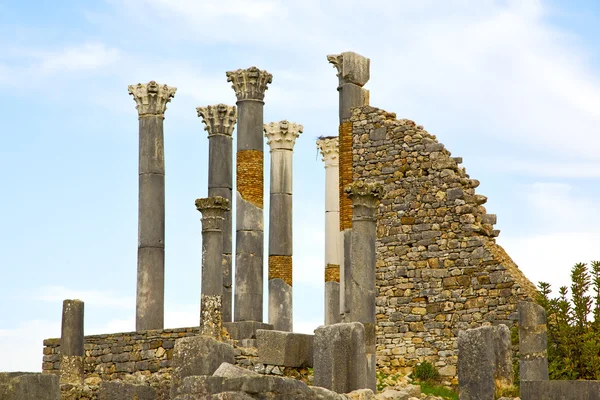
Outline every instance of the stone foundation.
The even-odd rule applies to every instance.
[[[86,390],[95,396],[101,382],[119,379],[126,382],[149,385],[155,388],[160,400],[168,399],[172,369],[173,348],[177,339],[199,335],[199,327],[182,328],[85,336],[84,374]],[[255,344],[239,341],[227,341],[235,346],[235,363],[240,367],[258,372],[259,374],[291,377],[309,383],[309,368],[298,368],[269,365],[259,362],[257,347],[242,347]],[[43,360],[42,370],[44,374],[60,374],[60,338],[44,339]]]

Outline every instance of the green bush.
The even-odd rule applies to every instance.
[[[433,364],[426,361],[424,361],[417,364],[413,369],[411,377],[416,380],[421,381],[438,381],[440,377],[439,373]]]
[[[560,287],[556,298],[550,298],[551,289],[549,283],[539,282],[540,295],[537,301],[547,312],[549,379],[558,380],[562,379],[569,380],[579,379],[594,380],[600,380],[600,262],[592,261],[589,270],[586,263],[578,263],[571,269],[571,299],[567,296],[569,289],[565,286]]]

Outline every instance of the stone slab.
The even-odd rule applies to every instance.
[[[228,331],[232,339],[238,340],[249,339],[256,339],[256,333],[258,329],[267,330],[272,330],[274,326],[262,322],[252,321],[239,321],[235,322],[231,322],[223,323],[224,328]]]
[[[313,354],[314,361],[314,385],[322,387],[340,393],[347,393],[357,389],[364,389],[367,385],[367,363],[365,345],[365,334],[363,324],[356,322],[321,326],[315,330]]]
[[[600,400],[600,381],[521,381],[520,390],[521,400]]]
[[[314,335],[302,334],[289,332],[270,330],[258,330],[256,334],[259,361],[264,364],[275,365],[289,367],[313,367],[313,347]]]
[[[171,397],[175,397],[184,378],[191,376],[212,375],[219,367],[224,362],[235,364],[234,346],[219,341],[211,337],[205,336],[195,336],[176,340],[172,360]]]
[[[157,394],[155,389],[147,385],[140,385],[123,382],[114,380],[116,381],[105,381],[101,383],[98,394],[98,400],[157,400]]]
[[[60,393],[59,380],[58,376],[51,374],[13,372],[11,373],[0,373],[0,399],[5,400],[60,400]]]

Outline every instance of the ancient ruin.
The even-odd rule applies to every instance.
[[[512,385],[510,330],[519,320],[522,393],[523,400],[559,398],[552,394],[574,388],[578,396],[560,398],[591,399],[586,393],[600,393],[597,382],[554,383],[548,380],[544,318],[534,302],[536,290],[496,241],[495,215],[485,212],[486,197],[475,192],[479,182],[468,175],[457,158],[420,125],[369,105],[369,91],[364,88],[370,77],[370,59],[352,52],[326,56],[337,70],[339,99],[339,135],[320,137],[316,143],[325,164],[324,324],[311,335],[293,333],[292,296],[292,164],[294,144],[303,131],[302,125],[285,120],[263,124],[264,95],[273,78],[269,72],[253,67],[225,73],[237,97],[236,107],[222,104],[196,108],[208,132],[208,197],[194,201],[202,222],[202,270],[201,313],[198,326],[164,330],[164,175],[163,121],[167,103],[173,98],[177,89],[154,82],[129,86],[139,113],[139,241],[135,332],[84,336],[82,300],[64,300],[61,338],[44,340],[42,374],[0,373],[0,399],[136,399],[140,400],[245,399],[348,399],[419,398],[419,386],[376,394],[376,372],[405,372],[423,360],[435,364],[447,385],[459,386],[461,399],[493,400],[496,389]],[[270,192],[268,260],[268,324],[263,315],[264,245],[264,139],[270,147]],[[233,168],[232,136],[236,127],[237,149]],[[236,256],[232,255],[234,209]],[[233,198],[233,169],[236,173],[235,202]]]

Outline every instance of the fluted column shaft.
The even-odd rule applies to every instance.
[[[201,334],[220,339],[221,335],[223,318],[222,317],[223,271],[223,230],[226,212],[230,210],[228,199],[218,196],[195,200],[197,210],[202,213],[202,256],[201,305],[200,328]]]
[[[375,332],[376,318],[376,289],[375,285],[376,275],[376,213],[379,199],[384,195],[380,184],[366,183],[358,181],[345,187],[345,191],[351,200],[353,208],[353,220],[350,249],[351,265],[348,291],[349,295],[348,299],[349,307],[348,322],[361,322],[365,328],[365,339],[367,362],[367,387],[375,391],[376,384],[376,336]]]
[[[220,196],[228,200],[230,205],[232,204],[232,135],[237,116],[237,107],[223,104],[197,108],[198,116],[202,118],[208,132],[209,146],[208,197]],[[223,288],[222,295],[222,314],[223,322],[231,322],[233,301],[232,296],[232,214],[229,210],[225,212],[223,227],[222,284]]]
[[[152,81],[147,84],[130,85],[128,89],[136,102],[139,118],[139,194],[138,217],[138,256],[136,310],[136,330],[163,329],[164,325],[164,250],[165,228],[165,181],[163,121],[167,103],[174,96],[176,89]]]
[[[263,176],[264,160],[262,131],[263,133],[263,119],[264,95],[268,83],[272,82],[272,75],[255,67],[243,70],[229,71],[226,75],[236,93],[238,110],[236,170],[236,247],[234,309],[234,321],[263,321],[263,261],[264,227],[263,203],[264,199],[264,180]]]
[[[269,323],[273,325],[275,330],[292,332],[293,328],[292,277],[293,236],[292,221],[292,187],[293,149],[296,139],[303,130],[302,125],[285,121],[273,122],[264,126],[267,143],[271,147],[270,184],[269,243],[268,276],[269,298],[268,308],[269,312]]]
[[[341,322],[340,305],[340,258],[341,256],[339,214],[339,144],[338,137],[334,136],[330,137],[325,137],[317,140],[317,146],[322,154],[325,165],[325,272],[325,325],[329,325]]]
[[[339,93],[339,186],[340,224],[341,266],[340,275],[340,312],[344,314],[350,311],[347,304],[348,292],[346,288],[350,283],[348,280],[350,275],[350,232],[352,228],[352,211],[351,202],[342,189],[353,182],[352,171],[352,124],[349,120],[352,108],[369,104],[369,91],[363,88],[370,78],[370,60],[354,52],[345,52],[340,54],[328,55],[327,60],[334,65],[338,72],[339,85],[337,89]]]
[[[63,300],[61,331],[61,343],[60,350],[61,354],[60,371],[60,384],[66,384],[79,385],[83,383],[84,375],[84,303],[80,300]]]

